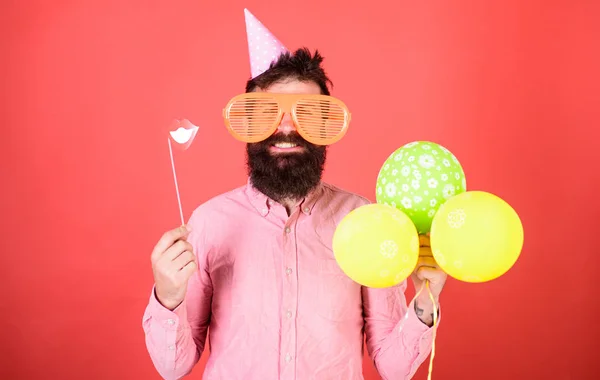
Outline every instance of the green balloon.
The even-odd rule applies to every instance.
[[[427,234],[430,230],[433,218],[441,205],[450,198],[466,191],[466,181],[463,169],[455,156],[446,148],[436,143],[425,141],[417,141],[406,144],[390,155],[381,168],[377,179],[376,194],[377,203],[386,204],[397,208],[409,216],[417,228],[419,234]]]

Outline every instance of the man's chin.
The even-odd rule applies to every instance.
[[[299,159],[301,155],[301,153],[285,153],[283,154],[277,153],[275,154],[271,154],[271,156],[278,168],[285,168],[294,165]]]

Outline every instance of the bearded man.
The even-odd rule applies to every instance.
[[[381,377],[394,380],[411,378],[431,351],[434,305],[425,291],[408,306],[404,295],[406,280],[392,288],[378,289],[364,287],[348,278],[338,266],[332,252],[332,238],[337,224],[352,210],[369,203],[367,199],[322,181],[328,143],[339,140],[348,124],[346,107],[329,93],[330,81],[322,67],[322,55],[301,48],[293,53],[284,52],[265,70],[248,81],[245,94],[237,95],[226,107],[226,123],[233,135],[247,142],[248,182],[243,186],[212,198],[194,211],[187,225],[166,232],[158,242],[151,255],[155,283],[143,320],[147,348],[157,370],[166,379],[178,379],[190,373],[205,349],[208,335],[211,352],[202,378],[209,380],[288,379],[362,379],[363,344],[365,339],[368,351]],[[411,278],[418,289],[427,279],[436,304],[447,277],[432,261],[427,237],[421,237],[423,256]]]

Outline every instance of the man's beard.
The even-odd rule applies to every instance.
[[[303,198],[320,183],[326,157],[326,146],[320,146],[312,144],[303,139],[296,131],[286,135],[278,133],[261,142],[247,144],[247,167],[252,185],[258,190],[275,201],[279,202],[286,199],[295,200]],[[281,142],[292,143],[304,148],[302,152],[278,153],[270,153],[269,148],[275,144]]]

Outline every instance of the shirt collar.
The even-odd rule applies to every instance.
[[[246,187],[248,196],[251,204],[261,215],[266,216],[269,212],[272,204],[277,203],[271,199],[254,187],[249,178]],[[320,182],[307,196],[300,200],[297,206],[304,214],[309,215],[312,213],[316,203],[323,193],[323,184]]]

